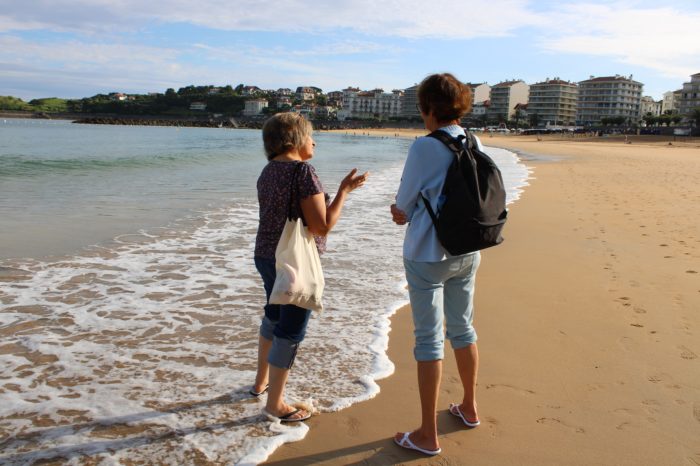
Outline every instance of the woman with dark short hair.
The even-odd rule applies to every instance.
[[[297,113],[277,113],[268,119],[263,126],[262,134],[265,151],[269,161],[262,171],[257,183],[259,206],[259,224],[256,239],[254,257],[256,267],[262,277],[266,296],[263,319],[260,328],[257,371],[254,385],[250,391],[251,395],[259,396],[268,391],[265,414],[284,422],[302,421],[309,418],[311,413],[304,409],[292,407],[284,401],[284,389],[300,343],[304,338],[311,311],[292,305],[269,304],[269,299],[276,276],[275,265],[275,252],[286,222],[290,200],[294,218],[303,218],[305,224],[314,236],[319,255],[325,251],[326,237],[338,220],[348,194],[365,183],[368,173],[358,175],[354,168],[341,182],[336,196],[331,203],[313,167],[308,162],[314,155],[314,143],[311,123]]]
[[[403,246],[404,264],[414,325],[415,342],[414,355],[416,360],[422,419],[420,427],[412,432],[400,432],[393,438],[398,445],[429,455],[435,455],[441,452],[437,435],[436,415],[439,389],[441,379],[445,336],[451,341],[464,391],[462,401],[450,405],[449,410],[464,426],[473,427],[479,425],[475,395],[478,364],[477,337],[472,323],[475,274],[480,262],[479,251],[457,256],[450,255],[439,242],[433,223],[421,196],[426,198],[435,212],[439,210],[441,193],[446,174],[455,154],[440,141],[431,137],[420,137],[411,145],[394,205],[390,206],[393,220],[398,226],[408,223]],[[428,76],[420,85],[418,91],[419,109],[426,128],[431,132],[441,130],[454,138],[467,136],[459,123],[461,117],[469,111],[471,106],[471,90],[452,75],[446,73]]]

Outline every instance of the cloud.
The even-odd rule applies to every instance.
[[[636,8],[628,3],[598,4],[588,3],[566,6],[548,15],[553,28],[544,33],[538,45],[545,50],[558,53],[579,54],[610,57],[624,64],[640,66],[656,70],[661,75],[673,78],[684,79],[700,70],[700,12],[663,7]]]
[[[207,70],[194,66],[183,66],[178,59],[180,51],[174,49],[143,46],[130,46],[119,44],[95,44],[72,40],[61,42],[41,43],[28,41],[18,37],[0,35],[0,67],[3,71],[0,83],[3,87],[12,82],[14,87],[35,88],[51,88],[63,90],[71,96],[80,97],[96,92],[123,91],[161,91],[168,87],[179,87],[182,83],[207,82]]]
[[[203,0],[195,2],[188,0],[152,0],[145,2],[138,0],[33,0],[8,4],[0,15],[0,32],[38,27],[55,31],[70,31],[86,33],[123,28],[137,29],[143,25],[184,23],[227,31],[278,31],[316,33],[325,33],[336,30],[354,31],[373,36],[395,36],[407,38],[433,38],[460,39],[488,36],[502,36],[524,26],[540,23],[540,17],[528,11],[528,0],[444,0],[432,3],[421,0],[390,0],[379,2],[372,0],[341,0],[323,3],[310,0]]]

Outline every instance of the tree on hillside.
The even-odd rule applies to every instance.
[[[29,103],[35,110],[42,112],[66,112],[68,108],[66,99],[54,98],[43,98],[31,100]]]
[[[20,110],[24,111],[29,110],[33,110],[29,104],[18,98],[10,96],[0,96],[0,110],[12,111],[16,111]]]

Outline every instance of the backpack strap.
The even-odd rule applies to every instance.
[[[440,141],[444,144],[451,150],[458,161],[459,161],[465,152],[469,154],[468,149],[466,150],[464,140],[467,139],[467,149],[473,144],[473,143],[468,132],[466,137],[461,135],[456,138],[452,137],[444,131],[437,129],[426,136],[431,137]],[[431,218],[433,225],[437,228],[439,210],[437,214],[432,208],[428,200],[424,197],[422,193],[419,193],[421,198],[422,199]]]
[[[465,148],[464,141],[466,138],[468,147],[472,145],[473,143],[469,135],[465,136],[460,135],[456,138],[452,137],[444,131],[438,129],[434,131],[427,135],[427,137],[431,137],[438,140],[442,142],[454,153],[459,157],[459,156]]]

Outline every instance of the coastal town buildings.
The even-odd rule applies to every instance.
[[[682,90],[677,90],[675,91],[668,91],[663,94],[661,110],[661,114],[674,113],[678,113],[679,104]]]
[[[575,125],[578,99],[578,84],[571,82],[562,80],[557,77],[551,80],[548,78],[542,82],[531,85],[529,91],[529,99],[527,109],[531,120],[537,126],[554,126],[563,125],[568,126]]]
[[[481,103],[485,101],[490,99],[491,86],[486,83],[465,83],[471,89],[472,99],[472,106],[478,103]]]
[[[632,76],[626,77],[619,75],[604,77],[591,77],[587,80],[578,83],[579,87],[578,109],[576,119],[579,125],[600,125],[603,119],[618,117],[624,118],[625,123],[634,124],[638,122],[640,117],[640,103],[643,84],[639,82],[632,80]]]
[[[405,118],[410,119],[420,120],[420,112],[418,109],[418,104],[417,91],[419,86],[417,84],[403,90],[404,94],[403,99],[401,110],[401,117]]]
[[[317,95],[323,94],[320,88],[308,86],[301,86],[296,89],[295,95],[298,100],[305,101],[311,101],[315,99]]]
[[[486,107],[484,103],[490,99],[491,86],[486,83],[465,83],[465,85],[469,87],[471,91],[471,109],[469,113],[465,114],[462,120],[462,124],[467,124],[485,113]]]
[[[527,124],[529,120],[530,113],[529,112],[529,104],[518,103],[515,107],[513,116],[513,120],[515,123],[516,128],[521,126],[523,124]]]
[[[642,96],[640,103],[640,115],[643,117],[649,115],[653,116],[657,116],[661,115],[662,101],[656,101],[650,96]]]
[[[400,116],[404,91],[400,90],[394,90],[390,93],[386,93],[383,89],[376,89],[369,91],[358,91],[347,89],[344,90],[343,105],[342,109],[338,113],[338,119],[344,120],[349,118],[368,119],[374,118],[381,119],[395,118]]]
[[[268,107],[268,101],[264,99],[252,99],[245,101],[245,108],[243,112],[244,116],[252,116],[257,115],[261,113],[263,109]]]
[[[474,103],[472,107],[471,115],[470,116],[474,119],[482,119],[486,117],[488,107],[490,106],[490,100],[487,100],[479,102]]]
[[[343,97],[343,92],[341,91],[332,91],[327,93],[326,98],[327,96],[327,103],[329,106],[338,107],[342,107]]]
[[[529,86],[523,80],[512,80],[499,83],[491,88],[490,97],[490,105],[487,110],[487,117],[495,121],[504,122],[512,118],[515,113],[515,108],[517,104],[524,104],[528,103]]]
[[[259,87],[255,86],[249,86],[251,85],[247,86],[243,86],[241,90],[241,95],[246,96],[252,96],[257,95],[257,94],[262,92],[262,91]]]
[[[683,83],[683,85],[679,102],[679,113],[682,115],[688,115],[696,108],[700,108],[700,73],[697,73],[691,76],[691,80],[689,82]]]
[[[281,108],[286,106],[290,106],[292,105],[292,101],[291,97],[287,96],[281,96],[277,98],[276,103],[277,108]]]

